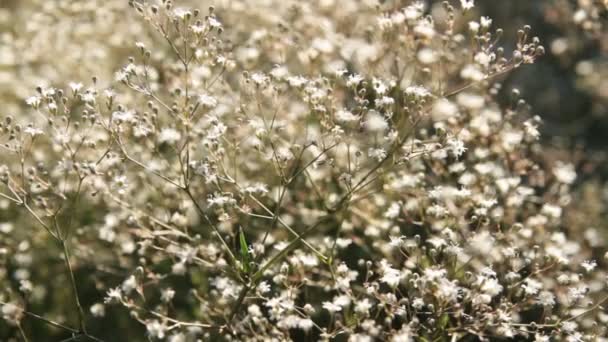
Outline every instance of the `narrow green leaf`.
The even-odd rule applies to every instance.
[[[438,324],[441,329],[445,329],[447,326],[450,320],[449,314],[445,313],[440,317]]]
[[[241,257],[241,261],[244,273],[249,273],[250,271],[250,261],[249,248],[243,231],[240,227],[239,232],[240,251]]]

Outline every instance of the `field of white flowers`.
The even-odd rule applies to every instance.
[[[584,136],[608,116],[608,0],[553,0],[523,1],[543,15],[544,26],[501,16],[495,0],[212,0],[1,0],[0,5],[0,341],[353,341],[437,342],[476,341],[608,341],[608,188],[605,156],[590,149],[596,140]],[[566,122],[538,109],[565,107],[577,122]],[[576,95],[566,99],[547,91],[561,87],[560,81],[575,86]],[[552,77],[543,76],[551,65],[558,66]]]

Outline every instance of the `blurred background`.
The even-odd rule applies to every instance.
[[[539,36],[548,53],[534,65],[528,68],[520,69],[507,76],[504,89],[519,88],[532,108],[532,112],[543,117],[543,137],[547,146],[577,154],[575,158],[580,158],[579,167],[586,178],[597,178],[604,181],[608,175],[606,160],[608,119],[608,2],[601,0],[544,0],[536,1],[514,0],[512,1],[477,1],[481,14],[491,17],[497,27],[518,27],[526,24],[531,25],[534,33]],[[513,40],[508,35],[513,34],[512,30],[505,30],[505,41]]]

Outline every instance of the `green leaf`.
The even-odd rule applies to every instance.
[[[244,272],[248,274],[250,271],[250,259],[249,248],[243,231],[240,227],[239,232],[240,251],[241,257],[241,261],[243,269]]]
[[[449,314],[445,313],[440,317],[438,324],[441,329],[445,329],[447,326],[450,320]]]

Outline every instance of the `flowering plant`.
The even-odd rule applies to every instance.
[[[3,153],[0,168],[2,258],[2,316],[17,336],[27,340],[29,320],[44,323],[65,339],[99,341],[117,338],[107,329],[116,319],[128,340],[227,340],[470,341],[495,339],[592,340],[605,336],[605,275],[594,258],[604,244],[570,232],[562,219],[578,174],[568,161],[546,165],[539,139],[540,117],[531,115],[520,91],[513,89],[508,105],[499,105],[500,76],[536,61],[545,51],[529,25],[517,30],[517,41],[501,44],[502,29],[493,27],[491,17],[475,18],[473,0],[428,5],[421,1],[387,1],[374,7],[373,1],[270,2],[257,10],[237,1],[223,13],[211,6],[206,12],[162,2],[130,1],[148,35],[132,44],[132,57],[109,79],[99,76],[58,86],[41,86],[27,99],[28,115],[6,116],[0,126]],[[71,297],[61,312],[37,313],[36,304],[51,295],[44,287],[52,275],[36,268],[37,249],[47,250],[56,259],[57,278]]]

